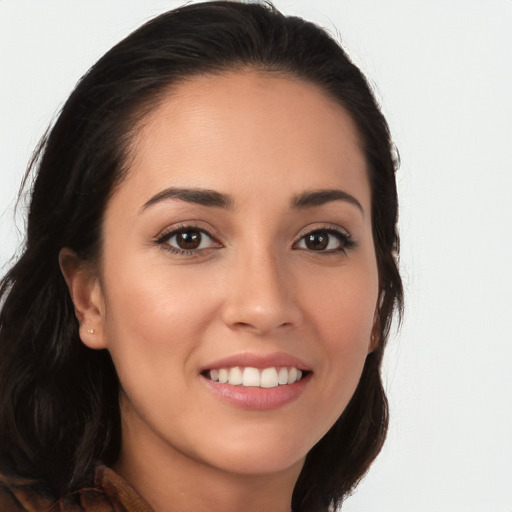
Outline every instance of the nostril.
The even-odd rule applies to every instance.
[[[287,322],[272,324],[269,323],[268,325],[261,321],[255,321],[254,323],[246,322],[236,322],[231,325],[232,328],[237,329],[251,331],[256,331],[261,333],[265,333],[274,329],[278,329],[285,328],[293,326],[293,322]]]

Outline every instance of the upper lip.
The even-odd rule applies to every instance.
[[[241,367],[253,367],[258,369],[262,369],[272,367],[294,367],[303,371],[311,371],[311,367],[299,358],[286,353],[277,352],[275,353],[265,354],[243,353],[231,355],[214,361],[204,366],[201,371],[224,368]]]

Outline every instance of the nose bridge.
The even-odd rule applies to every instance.
[[[300,310],[293,292],[293,282],[290,269],[286,267],[286,263],[272,247],[260,245],[238,252],[229,271],[230,275],[230,285],[224,313],[226,323],[233,327],[242,327],[263,334],[280,327],[300,324],[301,317]]]

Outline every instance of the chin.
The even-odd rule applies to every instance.
[[[307,453],[311,448],[310,443],[305,443],[303,439],[294,439],[289,436],[285,439],[280,436],[276,436],[274,428],[274,434],[268,434],[265,430],[261,431],[255,436],[246,436],[242,439],[231,439],[227,433],[223,442],[215,441],[216,451],[209,454],[210,464],[231,473],[236,473],[244,475],[253,475],[258,474],[262,475],[279,473],[294,468],[302,468]]]

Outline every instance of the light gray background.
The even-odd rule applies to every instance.
[[[391,430],[384,450],[357,491],[343,506],[346,512],[486,512],[512,512],[512,158],[512,0],[274,0],[285,13],[302,15],[340,34],[346,48],[374,85],[403,158],[398,180],[401,203],[402,268],[408,308],[401,333],[390,340],[384,373],[391,404]],[[148,0],[0,0],[0,266],[5,264],[20,240],[13,226],[13,206],[18,184],[32,149],[78,79],[108,48],[150,17],[183,2]]]

